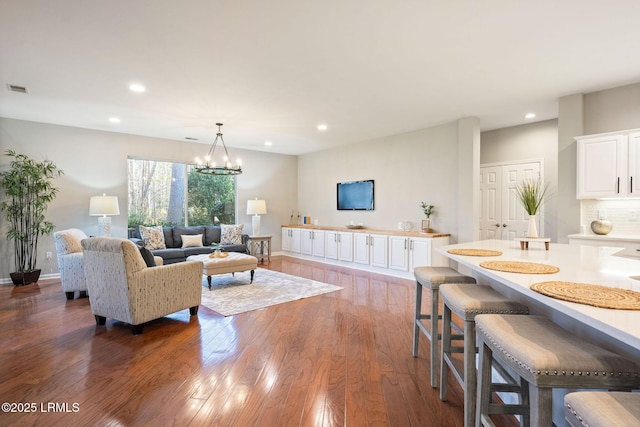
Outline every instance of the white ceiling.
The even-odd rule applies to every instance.
[[[336,146],[420,129],[469,116],[479,117],[483,131],[525,123],[524,114],[532,110],[538,114],[534,121],[557,118],[557,99],[563,95],[606,89],[640,81],[640,1],[634,0],[359,0],[121,0],[99,1],[73,0],[1,0],[0,9],[0,116],[4,117],[179,140],[192,136],[209,145],[216,134],[215,122],[223,122],[224,139],[228,146],[290,154],[302,154]],[[127,86],[135,81],[148,87],[144,94],[131,93]],[[28,95],[8,91],[7,84],[27,86]],[[321,121],[330,127],[323,133],[315,128]],[[118,125],[107,121],[113,115],[122,119]],[[267,139],[274,143],[270,148],[263,145]]]

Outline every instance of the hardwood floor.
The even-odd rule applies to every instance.
[[[460,387],[450,379],[448,403],[439,401],[438,390],[429,387],[428,341],[421,337],[419,358],[412,357],[412,324],[415,282],[285,257],[275,257],[263,267],[342,286],[344,290],[225,318],[201,305],[198,316],[190,318],[188,309],[146,324],[142,335],[133,336],[126,324],[107,319],[107,326],[96,326],[87,298],[67,301],[57,279],[23,287],[0,286],[0,396],[2,402],[35,403],[35,413],[0,412],[0,425],[86,426],[166,426],[457,426],[462,425],[463,413]],[[515,425],[511,419],[497,420],[500,426]]]

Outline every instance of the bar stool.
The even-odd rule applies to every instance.
[[[440,400],[447,401],[447,379],[449,368],[464,391],[464,425],[468,427],[474,426],[476,390],[476,341],[475,316],[484,313],[525,314],[529,313],[528,307],[520,303],[508,299],[488,286],[469,284],[444,284],[439,287],[443,303],[442,342],[440,382]],[[451,335],[452,323],[452,311],[464,321],[463,336],[457,337]],[[455,353],[463,353],[463,368],[462,372],[454,363],[451,355]],[[452,341],[464,339],[464,347],[452,346]]]
[[[565,410],[565,418],[572,427],[582,427],[586,426],[593,427],[626,426],[640,426],[640,393],[616,392],[573,392],[564,396]]]
[[[579,389],[577,388],[630,390],[640,388],[640,367],[634,362],[573,335],[541,316],[525,316],[484,314],[476,316],[476,324],[480,348],[476,426],[493,424],[488,414],[519,414],[529,418],[532,426],[552,426],[552,388]],[[528,383],[530,404],[512,405],[491,403],[492,386],[491,379],[493,361],[509,368]]]
[[[438,331],[438,320],[442,317],[438,315],[439,299],[439,285],[447,283],[476,283],[475,278],[461,274],[454,269],[449,267],[415,267],[414,274],[416,278],[416,294],[414,328],[413,356],[418,357],[418,350],[419,332],[421,331],[431,343],[430,360],[430,367],[431,387],[438,387],[437,367],[438,355],[438,340],[442,339]],[[423,286],[431,291],[431,309],[430,313],[421,313]],[[430,331],[425,325],[421,320],[430,320]]]

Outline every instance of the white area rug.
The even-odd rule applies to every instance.
[[[201,304],[225,316],[229,316],[266,307],[319,295],[343,289],[341,287],[312,280],[289,275],[275,271],[260,268],[255,270],[254,281],[250,284],[250,272],[235,273],[235,276],[225,274],[212,276],[211,292],[208,288],[206,278],[203,281],[202,300]]]

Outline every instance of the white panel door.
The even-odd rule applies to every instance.
[[[420,266],[431,266],[431,239],[411,238],[409,244],[409,271],[413,271],[414,268]]]
[[[389,236],[389,268],[404,271],[408,271],[408,245],[409,239],[405,237],[401,236]]]
[[[378,267],[387,268],[388,264],[388,249],[387,245],[388,237],[385,235],[371,235],[369,240],[371,253],[370,254],[370,265]]]
[[[528,216],[517,196],[516,184],[522,183],[525,179],[536,180],[541,177],[541,162],[530,162],[481,167],[480,188],[481,207],[480,212],[480,233],[481,239],[502,239],[511,240],[517,237],[525,236],[528,230]],[[539,236],[544,236],[542,208],[536,216]]]
[[[321,230],[312,230],[313,250],[313,256],[324,257],[325,255],[325,232]]]
[[[301,253],[307,255],[312,255],[313,253],[313,239],[312,235],[313,231],[311,230],[302,230],[301,235]]]
[[[629,196],[634,197],[640,197],[640,132],[637,132],[629,134],[628,139],[629,173]]]
[[[368,234],[358,233],[354,233],[354,262],[369,265],[369,245],[370,237]]]
[[[502,192],[502,166],[493,166],[491,167],[485,167],[481,168],[480,185],[480,240],[491,239],[502,239],[502,208],[501,204]]]
[[[325,231],[325,257],[332,259],[338,259],[338,233],[335,231]]]

